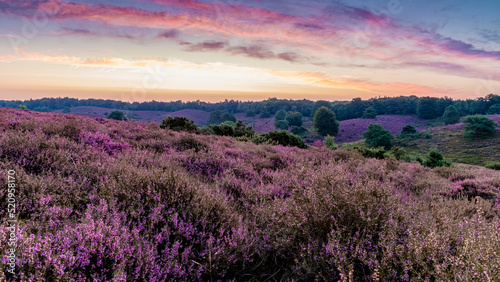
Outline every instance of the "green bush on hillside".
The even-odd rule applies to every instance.
[[[167,116],[167,118],[163,119],[161,125],[160,123],[160,128],[173,130],[174,131],[180,131],[195,132],[199,129],[198,128],[194,123],[192,120],[190,120],[185,117],[177,117]]]
[[[465,130],[464,137],[469,138],[481,138],[493,135],[496,131],[496,127],[498,123],[494,121],[483,115],[474,115],[468,116],[463,121],[466,125]]]
[[[451,162],[444,160],[442,153],[437,150],[433,149],[428,154],[423,164],[424,166],[432,168],[436,167],[445,166],[451,166]]]
[[[377,124],[370,124],[367,131],[364,132],[365,143],[370,147],[374,148],[379,147],[383,147],[387,150],[391,148],[392,146],[392,141],[393,137],[391,133],[383,128],[381,125]]]

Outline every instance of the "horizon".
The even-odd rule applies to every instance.
[[[0,0],[0,100],[19,100],[64,97],[83,99],[107,99],[131,102],[160,101],[201,101],[214,103],[226,100],[261,101],[272,97],[277,99],[347,101],[357,97],[367,100],[376,97],[416,96],[449,97],[455,100],[473,99],[500,92],[500,21],[494,12],[500,10],[500,2],[484,1],[475,2],[446,0],[438,3],[426,3],[408,0],[346,1],[315,0],[304,3],[296,0],[278,1],[206,0],[202,1],[160,0],[114,1],[51,0],[29,1]]]

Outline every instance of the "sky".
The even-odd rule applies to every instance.
[[[117,0],[0,0],[0,100],[20,100],[47,97],[61,97],[111,99],[133,102],[152,101],[182,101],[262,100],[272,97],[284,99],[336,100],[367,99],[376,97],[409,95],[474,99],[492,93],[500,95],[500,1],[470,0],[349,0],[139,0],[135,1]]]

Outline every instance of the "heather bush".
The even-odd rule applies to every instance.
[[[341,149],[331,150],[324,146],[312,147],[306,150],[291,146],[239,142],[225,136],[206,136],[163,130],[156,124],[85,118],[73,119],[66,115],[51,113],[36,113],[14,109],[0,109],[0,181],[7,184],[7,170],[16,170],[18,189],[18,249],[20,253],[15,278],[1,267],[0,279],[29,281],[316,281],[495,281],[500,275],[500,202],[500,172],[485,168],[458,164],[430,169],[415,162],[407,163],[389,159],[364,158],[360,152]],[[0,219],[7,216],[7,189],[0,189]],[[9,235],[6,228],[0,228],[0,241],[5,243]],[[0,252],[6,253],[7,244],[0,244]],[[270,141],[262,135],[252,137]],[[1,256],[2,266],[8,261]]]

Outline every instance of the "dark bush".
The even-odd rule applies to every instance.
[[[267,142],[285,146],[295,146],[301,148],[306,148],[308,147],[302,139],[298,136],[290,132],[281,130],[282,131],[272,131],[265,133],[261,135]]]
[[[180,131],[195,132],[199,129],[198,128],[194,123],[193,121],[188,119],[185,117],[176,117],[168,116],[168,117],[164,119],[160,125],[160,128],[167,129],[180,132]]]
[[[493,135],[496,131],[496,127],[498,123],[494,121],[483,115],[471,115],[473,116],[468,116],[464,119],[464,123],[466,124],[464,137],[469,138],[481,138]]]
[[[444,159],[442,153],[437,150],[434,150],[434,149],[430,151],[426,158],[425,163],[424,161],[424,166],[430,167],[431,168],[443,166],[449,166],[452,164]]]
[[[106,117],[109,119],[119,120],[123,121],[128,119],[127,118],[123,112],[118,110],[114,110]]]
[[[377,124],[370,124],[367,131],[365,131],[364,136],[366,144],[370,147],[374,148],[379,147],[383,147],[387,150],[391,148],[392,146],[392,141],[393,137],[390,132],[384,129],[381,125]]]

